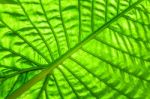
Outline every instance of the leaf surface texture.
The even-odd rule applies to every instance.
[[[13,0],[12,3],[8,3],[0,4],[0,99],[43,99],[111,99],[150,99],[150,85],[150,0]]]

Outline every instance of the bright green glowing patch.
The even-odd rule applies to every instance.
[[[150,0],[0,0],[0,75],[0,99],[75,99],[150,99],[150,86]]]

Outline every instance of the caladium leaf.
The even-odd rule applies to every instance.
[[[76,99],[80,98],[87,99],[126,99],[130,98],[141,99],[150,99],[150,85],[150,0],[16,0],[16,4],[0,4],[0,98],[5,99],[50,99],[48,98],[57,99]]]

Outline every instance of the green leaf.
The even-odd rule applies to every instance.
[[[14,0],[0,0],[0,4],[16,4],[16,1]]]
[[[16,0],[15,5],[10,4],[10,0],[1,1],[0,2],[8,3],[0,6],[0,99],[50,99],[48,98],[57,99],[76,99],[80,98],[87,99],[148,99],[150,98],[150,35],[150,0],[73,0]]]

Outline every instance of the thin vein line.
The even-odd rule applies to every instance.
[[[108,10],[107,5],[108,7],[108,2],[109,1],[105,0],[105,23],[107,23],[107,16]]]
[[[61,98],[61,99],[65,99],[64,98],[61,91],[57,81],[55,76],[54,75],[53,73],[52,76],[53,78],[58,91]]]
[[[20,78],[21,75],[20,74],[17,78],[17,81],[16,79],[12,86],[9,90],[7,96],[4,98],[7,98],[13,90],[15,87]]]
[[[92,2],[91,13],[91,30],[93,34],[94,31],[94,0],[90,1]]]
[[[45,91],[45,93],[46,99],[49,99],[47,88],[47,86],[44,91]]]
[[[79,29],[78,42],[82,41],[81,40],[81,10],[80,5],[81,7],[80,2],[80,0],[78,0],[78,8],[79,20]]]
[[[36,99],[40,99],[42,94],[46,87],[48,83],[48,74],[44,81],[42,87],[39,92]]]
[[[119,42],[119,38],[117,34],[118,33],[114,33],[115,39],[117,42],[119,48],[121,48],[121,44],[122,45],[120,41]],[[122,54],[123,56],[124,63],[125,62],[127,62],[127,56],[126,58],[127,55],[126,54]],[[120,57],[119,56],[120,51],[117,51],[117,55],[119,55],[116,57]],[[111,30],[110,30],[108,31],[113,31]],[[109,27],[108,26],[108,28],[109,28]],[[111,32],[111,34],[112,34],[112,33]]]
[[[113,53],[114,54],[113,50],[108,51],[110,52],[110,58],[112,61],[113,57]],[[113,41],[113,34],[112,33],[108,34],[110,35],[110,41]],[[109,30],[108,30],[109,32],[111,31]],[[105,40],[107,38],[106,36]]]
[[[1,76],[0,77],[0,78],[4,78],[7,79],[15,76],[19,74],[21,74],[33,71],[40,70],[44,69],[46,67],[37,67],[39,68],[35,67],[31,67],[33,68],[21,69],[15,70],[18,71],[14,73],[9,75]]]
[[[132,1],[130,0],[129,1],[129,6],[131,6]]]
[[[41,64],[35,61],[30,58],[23,55],[14,51],[14,50],[7,48],[6,48],[2,46],[0,47],[7,51],[15,55],[20,56],[20,58],[22,58],[38,66],[43,66],[45,64]]]
[[[142,19],[143,22],[145,19],[146,18],[142,16],[144,15],[140,12],[139,11],[140,15],[139,13],[141,19]],[[146,32],[144,32],[145,36],[145,37],[148,41],[149,39],[147,35]],[[145,17],[146,15],[148,20],[149,18],[148,14],[145,14],[144,12]],[[150,23],[148,27],[149,29],[150,27]],[[144,25],[143,27],[144,31],[145,31]],[[135,28],[138,29],[140,28]],[[138,30],[137,32],[139,32]],[[136,16],[137,16],[137,15],[136,14]],[[135,23],[135,25],[136,25],[136,24]]]
[[[65,28],[65,24],[63,18],[61,6],[61,0],[59,0],[59,8],[60,16],[62,24],[64,31],[66,39],[66,41],[68,49],[70,49],[69,38],[66,27]]]
[[[61,69],[61,68],[58,67],[58,69],[64,77],[64,78],[71,88],[77,99],[79,99],[79,95],[77,93],[75,89],[70,82],[67,77]]]
[[[16,71],[20,69],[14,66],[9,66],[0,64],[0,67],[3,68],[10,69]]]
[[[12,33],[16,34],[16,35],[26,43],[28,44],[26,45],[28,45],[40,55],[49,63],[49,59],[47,59],[47,57],[42,53],[41,53],[39,49],[38,49],[33,45],[31,45],[33,44],[28,41],[26,40],[28,39],[26,39],[19,34],[19,33],[14,30],[9,26],[2,20],[0,18],[0,20],[6,27],[12,31]]]
[[[117,16],[119,14],[120,4],[120,0],[117,0]]]
[[[27,17],[29,21],[33,27],[38,33],[41,39],[44,43],[46,47],[47,48],[49,53],[52,60],[53,62],[54,59],[52,55],[52,52],[48,45],[47,41],[45,39],[42,34],[39,30],[34,24],[31,20],[24,8],[20,1],[21,0],[18,0],[18,2],[23,11]],[[52,63],[50,61],[47,62]]]
[[[44,15],[46,19],[50,29],[51,29],[53,35],[57,45],[56,45],[58,49],[58,51],[59,57],[61,54],[61,50],[60,49],[58,40],[55,32],[53,28],[52,27],[51,23],[50,23],[47,15],[44,7],[42,3],[42,0],[40,0],[40,4],[44,13]]]

